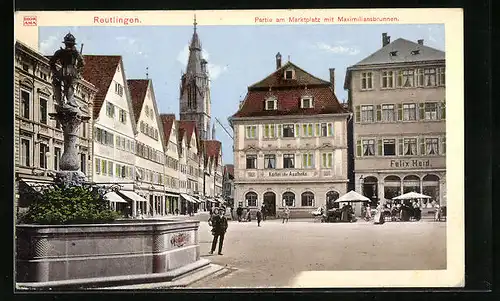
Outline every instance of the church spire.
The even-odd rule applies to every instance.
[[[197,26],[196,17],[196,13],[194,16],[194,24],[193,22],[194,27],[194,31],[196,34],[196,24]]]

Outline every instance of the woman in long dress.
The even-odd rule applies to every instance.
[[[385,221],[383,214],[383,206],[379,203],[376,209],[377,211],[374,218],[374,224],[383,224]]]

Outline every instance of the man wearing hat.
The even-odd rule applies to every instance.
[[[212,255],[215,250],[217,244],[217,240],[219,240],[218,253],[218,255],[223,255],[222,252],[224,237],[228,227],[228,222],[225,216],[224,215],[224,209],[220,208],[218,212],[218,215],[214,215],[212,218],[212,234],[214,237],[212,243],[211,251],[208,253]]]
[[[64,100],[61,94],[62,89],[64,89],[64,95],[66,98],[67,104],[76,108],[78,107],[74,97],[74,92],[73,81],[78,78],[79,78],[84,66],[83,56],[79,53],[75,46],[76,44],[75,37],[69,32],[64,38],[65,48],[61,48],[54,53],[49,62],[53,78],[53,84],[55,91],[55,99],[58,105],[62,107]],[[61,65],[61,69],[57,69],[57,64]]]

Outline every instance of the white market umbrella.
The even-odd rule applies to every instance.
[[[422,194],[414,192],[409,192],[404,194],[393,198],[393,200],[401,200],[418,199],[431,199],[432,197]]]
[[[372,201],[368,198],[352,190],[350,191],[339,198],[335,201],[335,203],[346,202],[370,202]]]

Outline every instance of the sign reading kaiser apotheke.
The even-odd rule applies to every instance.
[[[432,167],[430,160],[426,159],[427,160],[411,159],[409,160],[390,160],[390,167],[397,168],[417,168],[428,167]]]
[[[268,174],[269,177],[305,177],[309,176],[308,172],[304,171],[272,171],[268,172]]]

